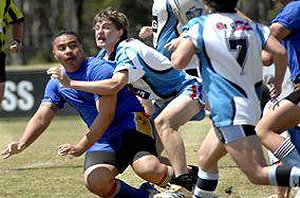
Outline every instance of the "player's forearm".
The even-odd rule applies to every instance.
[[[79,142],[77,145],[80,148],[81,152],[82,153],[83,153],[89,148],[98,140],[101,138],[104,133],[108,128],[113,120],[114,116],[115,115],[104,116],[106,115],[100,115],[104,117],[102,118],[101,119],[99,114],[90,128],[90,129],[86,134]],[[103,119],[104,118],[106,119]]]
[[[278,55],[274,57],[275,73],[275,83],[278,83],[276,84],[281,85],[283,82],[286,71],[287,63],[287,58],[285,53],[283,54],[278,54]]]
[[[50,124],[55,116],[55,111],[56,111],[54,107],[50,107],[42,104],[34,115],[30,120],[28,123],[22,136],[19,140],[20,143],[22,148],[23,149],[31,145],[46,129]]]
[[[49,126],[50,122],[46,122],[46,123],[41,120],[38,119],[40,118],[34,117],[28,122],[28,123],[24,132],[22,136],[19,140],[22,149],[24,149],[28,147],[44,132],[48,126]]]
[[[113,84],[112,80],[92,81],[94,82],[86,81],[73,81],[73,79],[70,83],[70,87],[74,89],[75,89],[88,92],[90,93],[94,93],[102,95],[113,95],[117,93],[121,89],[114,84]]]
[[[287,64],[287,56],[286,49],[280,44],[278,40],[271,35],[268,39],[265,48],[265,50],[272,55],[273,58],[273,62],[275,66],[275,84],[279,86],[283,81],[286,70]]]

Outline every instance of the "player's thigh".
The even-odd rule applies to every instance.
[[[198,100],[195,100],[187,96],[180,95],[171,101],[162,111],[157,117],[156,120],[162,120],[168,124],[170,124],[172,128],[177,128],[182,125],[186,123],[188,121],[203,109],[203,107]]]
[[[269,110],[267,114],[262,118],[258,125],[258,128],[263,127],[269,130],[271,130],[275,132],[280,133],[300,123],[300,106],[296,105],[292,102],[288,100],[284,100],[280,101],[273,109]]]
[[[263,153],[262,146],[257,137],[254,130],[254,126],[248,125],[230,125],[232,126],[221,127],[216,129],[218,135],[220,139],[224,144],[227,151],[241,170],[245,173],[249,174],[252,171],[262,167],[265,163],[265,159]]]

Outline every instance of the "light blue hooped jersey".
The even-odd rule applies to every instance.
[[[269,29],[258,24],[250,22],[240,17],[234,13],[219,13],[199,17],[191,20],[185,27],[186,38],[192,40],[196,49],[196,53],[201,62],[200,72],[203,80],[204,91],[210,104],[212,121],[215,127],[234,125],[256,125],[261,116],[260,101],[260,90],[262,83],[262,69],[261,52],[270,33]]]

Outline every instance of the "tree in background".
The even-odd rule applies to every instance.
[[[43,1],[35,0],[13,0],[23,10],[25,17],[24,32],[24,46],[22,56],[18,57],[18,63],[26,64],[46,62],[52,62],[51,40],[51,36],[56,32],[63,29],[71,29],[77,32],[81,35],[86,51],[91,55],[95,55],[98,50],[94,42],[92,27],[92,22],[95,14],[106,7],[114,7],[126,13],[129,18],[130,24],[130,35],[135,36],[138,34],[140,27],[146,24],[151,24],[151,11],[153,0],[147,0],[143,1],[139,0],[58,0],[47,0]],[[272,0],[240,0],[239,9],[254,20],[267,24],[270,20],[277,12],[278,8],[274,6]],[[12,59],[8,56],[8,62],[12,64]]]

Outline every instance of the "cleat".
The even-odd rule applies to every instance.
[[[196,184],[194,180],[191,176],[190,174],[184,174],[182,175],[181,175],[175,178],[171,179],[170,183],[173,184],[175,184],[181,186],[189,191],[192,191],[194,187]]]
[[[199,168],[196,166],[192,165],[188,165],[191,169],[190,168],[189,174],[190,174],[192,179],[194,180],[195,184],[196,184],[198,177]]]

